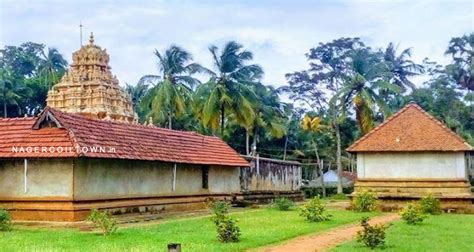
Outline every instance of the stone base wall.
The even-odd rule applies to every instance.
[[[217,194],[199,195],[179,196],[163,197],[163,196],[143,198],[116,199],[96,200],[92,201],[52,200],[47,201],[41,200],[0,200],[0,205],[11,212],[13,219],[18,220],[51,221],[80,221],[85,219],[92,209],[104,210],[113,214],[138,213],[156,213],[197,210],[206,208],[206,201],[210,198],[229,201],[236,197],[235,195]]]
[[[377,193],[378,197],[422,197],[430,193],[437,197],[449,197],[453,198],[462,197],[470,197],[471,195],[469,182],[465,179],[358,179],[355,184],[355,189],[354,193],[365,190]]]
[[[273,191],[254,191],[250,192],[242,193],[240,195],[243,200],[246,201],[253,202],[259,204],[265,204],[273,202],[276,198],[283,197],[287,198],[294,201],[300,201],[304,200],[304,196],[302,191],[288,191],[284,192],[280,191],[279,192]]]
[[[369,191],[375,193],[381,202],[381,207],[383,211],[393,211],[401,209],[407,203],[417,201],[423,197],[431,193],[435,197],[440,199],[442,208],[447,211],[451,211],[463,213],[474,213],[473,201],[474,197],[470,190],[470,183],[465,179],[360,179],[356,182],[352,196],[362,191]]]

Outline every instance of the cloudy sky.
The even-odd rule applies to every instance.
[[[39,42],[59,49],[71,63],[71,54],[80,46],[79,23],[84,25],[84,44],[90,32],[94,32],[96,43],[107,49],[111,56],[112,70],[122,83],[135,83],[142,75],[157,73],[156,62],[153,53],[155,48],[161,50],[172,44],[177,44],[189,50],[197,61],[211,68],[211,59],[207,49],[211,43],[221,47],[227,40],[236,40],[255,53],[255,62],[263,66],[265,72],[264,83],[279,86],[285,84],[284,73],[305,69],[307,65],[304,54],[319,42],[326,42],[341,37],[361,37],[365,43],[373,47],[384,47],[391,41],[399,44],[400,49],[413,48],[415,60],[421,61],[425,56],[442,63],[449,62],[443,53],[451,37],[474,31],[474,1],[353,1],[253,0],[231,1],[218,0],[172,1],[93,1],[89,0],[69,1],[0,0],[0,46],[17,45],[27,41]]]

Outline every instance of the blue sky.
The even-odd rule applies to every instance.
[[[135,83],[142,75],[156,73],[156,60],[153,54],[155,48],[161,50],[174,43],[190,50],[196,61],[211,68],[211,58],[207,49],[211,43],[221,47],[227,40],[237,40],[254,53],[256,63],[260,64],[265,70],[264,83],[279,86],[285,84],[284,74],[308,68],[304,54],[319,42],[325,42],[341,37],[361,37],[365,43],[373,47],[384,47],[391,41],[399,44],[400,49],[413,47],[414,59],[420,61],[426,56],[443,64],[449,61],[443,54],[450,38],[474,31],[474,1],[304,1],[300,0],[276,1],[265,0],[225,1],[184,1],[92,1],[88,0],[74,1],[48,1],[0,0],[0,46],[17,45],[26,41],[39,42],[59,49],[71,63],[71,53],[79,48],[79,22],[84,25],[84,44],[91,30],[95,35],[96,43],[106,48],[111,56],[112,71],[122,83]]]

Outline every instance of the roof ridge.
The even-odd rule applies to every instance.
[[[76,114],[64,112],[50,107],[46,107],[45,110],[48,109],[54,113],[59,113],[59,114],[78,118],[78,119],[101,123],[110,123],[118,125],[123,125],[135,127],[138,127],[146,129],[156,129],[158,130],[172,132],[190,134],[195,134],[201,136],[207,137],[207,135],[201,134],[197,132],[193,131],[180,130],[174,129],[170,129],[156,126],[152,127],[146,125],[138,124],[140,123],[135,124],[127,122],[108,120],[94,119],[80,114]]]
[[[28,120],[33,120],[37,118],[38,117],[33,116],[29,117],[14,117],[8,118],[10,117],[4,118],[0,118],[0,121],[13,121]]]
[[[404,114],[412,108],[416,109],[409,113],[408,118],[413,117],[419,117],[415,121],[411,121],[412,124],[419,124],[419,120],[423,121],[422,125],[432,125],[428,127],[436,130],[441,138],[450,143],[454,147],[445,147],[448,148],[452,148],[452,150],[471,150],[474,148],[466,142],[462,137],[448,127],[443,122],[426,111],[420,105],[413,103],[409,103],[393,115],[388,118],[383,122],[366,134],[357,140],[350,146],[346,150],[350,152],[353,151],[360,151],[361,146],[366,146],[361,148],[370,151],[367,146],[366,145],[371,143],[372,140],[367,140],[372,138],[376,132],[380,131],[397,118]],[[378,134],[376,135],[383,138],[385,133],[389,133],[384,130],[382,135]],[[437,149],[444,150],[444,147],[429,147]],[[379,149],[379,147],[371,147],[374,148]],[[403,132],[404,129],[399,129]],[[413,120],[412,118],[407,120]],[[422,119],[424,117],[427,119]],[[424,137],[429,137],[428,135]]]
[[[354,148],[361,142],[377,131],[389,122],[391,121],[407,110],[409,107],[418,105],[411,103],[409,103],[397,112],[389,117],[384,121],[370,131],[366,134],[357,140],[351,145],[345,150],[349,150]]]
[[[457,140],[466,145],[472,149],[473,147],[465,140],[456,133],[446,126],[445,124],[435,117],[416,104],[414,104],[417,109],[421,112],[425,114],[430,119],[439,125],[442,129],[456,138]]]

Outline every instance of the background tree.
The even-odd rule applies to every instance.
[[[147,95],[143,98],[141,107],[149,111],[147,116],[151,116],[160,123],[167,123],[168,128],[172,129],[173,120],[182,116],[186,110],[186,107],[190,104],[192,96],[192,89],[200,82],[191,75],[205,69],[197,63],[189,63],[193,60],[191,54],[177,46],[173,45],[161,53],[155,49],[155,55],[158,60],[158,65],[161,75],[145,75],[140,79],[139,84],[142,85],[150,83],[154,84]]]
[[[246,148],[247,156],[250,152],[249,147],[249,128],[253,130],[253,143],[252,145],[253,151],[257,151],[257,145],[261,136],[258,136],[267,134],[271,137],[280,138],[286,134],[286,123],[287,119],[285,116],[285,108],[286,104],[280,102],[279,96],[279,91],[271,86],[265,86],[259,83],[253,85],[255,94],[258,98],[252,105],[255,115],[254,119],[250,125],[245,125],[246,131]]]
[[[358,48],[366,46],[357,38],[342,38],[326,43],[320,43],[317,47],[310,49],[310,51],[306,56],[310,64],[310,69],[305,71],[296,72],[286,75],[289,85],[282,89],[289,93],[291,98],[297,100],[304,101],[309,107],[316,108],[321,111],[325,110],[329,111],[329,116],[336,142],[335,151],[336,155],[336,165],[339,179],[338,188],[338,193],[342,193],[342,166],[341,162],[342,156],[342,149],[340,129],[340,124],[344,122],[346,116],[342,109],[342,105],[337,98],[337,96],[347,78],[347,70],[349,66],[351,54]],[[349,142],[354,139],[350,137]]]
[[[149,91],[148,85],[142,82],[140,82],[135,85],[131,85],[127,83],[126,82],[125,90],[129,96],[130,98],[135,112],[138,114],[139,118],[145,118],[146,114],[150,111],[144,112],[140,106],[140,104],[143,98]]]
[[[358,124],[361,136],[367,134],[374,126],[374,107],[378,106],[379,110],[385,115],[390,113],[389,109],[384,99],[380,96],[380,92],[386,90],[397,93],[400,92],[400,87],[388,82],[389,70],[381,59],[379,54],[370,50],[370,48],[366,47],[357,49],[351,54],[348,72],[344,86],[339,92],[338,97],[342,98],[342,104],[346,107],[353,107],[355,111]]]
[[[472,59],[474,55],[474,33],[470,33],[459,37],[452,38],[449,43],[449,45],[445,53],[446,54],[452,56],[453,62],[446,66],[447,73],[463,88],[472,91],[474,90],[474,63]]]
[[[263,71],[260,66],[253,64],[245,64],[253,58],[253,54],[249,51],[244,50],[242,45],[234,41],[229,41],[219,54],[217,46],[211,46],[209,50],[213,58],[215,72],[210,70],[208,72],[211,76],[210,80],[202,85],[198,88],[195,97],[195,112],[205,127],[209,127],[214,131],[220,126],[220,136],[224,137],[226,115],[232,114],[235,119],[242,125],[250,125],[255,116],[252,106],[252,102],[256,99],[255,94],[251,88],[251,84],[256,83],[263,76]]]
[[[66,72],[68,65],[67,61],[66,61],[56,48],[48,48],[46,52],[41,50],[41,57],[38,63],[38,74],[43,78],[44,84],[49,89],[60,80],[60,78]]]

